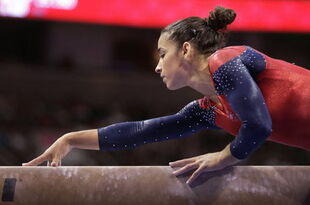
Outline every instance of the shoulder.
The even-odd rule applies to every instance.
[[[215,52],[210,56],[208,58],[208,62],[210,70],[213,73],[222,65],[229,61],[230,60],[238,56],[244,52],[247,48],[247,46],[228,46],[230,47],[225,47]]]

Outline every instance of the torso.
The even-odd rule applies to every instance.
[[[273,126],[273,130],[272,134],[269,138],[269,140],[281,143],[308,149],[310,149],[310,130],[308,126],[310,117],[310,71],[295,65],[279,60],[271,58],[253,49],[249,52],[258,52],[264,59],[266,64],[264,69],[259,70],[259,73],[251,73],[253,78],[262,92],[272,119]],[[208,105],[216,105],[216,124],[220,127],[232,134],[236,135],[238,133],[241,123],[237,116],[229,104],[225,96],[219,95],[215,95],[206,100]],[[246,46],[234,46],[232,47],[227,47],[216,52],[210,56],[209,69],[212,79],[215,71],[221,66],[237,56],[245,55],[244,53],[250,48]],[[213,88],[215,89],[214,83]]]

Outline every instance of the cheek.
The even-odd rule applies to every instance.
[[[180,68],[179,64],[175,63],[173,68],[173,66],[171,66],[168,70],[168,71],[163,74],[166,76],[167,76],[164,82],[165,82],[169,90],[175,90],[184,87],[186,84],[186,78],[182,69],[183,68]]]
[[[167,74],[170,73],[168,74],[172,75],[176,72],[177,72],[179,65],[178,61],[177,60],[177,59],[171,57],[167,57],[163,62],[163,64],[162,64],[164,72]]]

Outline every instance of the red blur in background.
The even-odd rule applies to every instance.
[[[230,28],[231,30],[246,31],[264,31],[297,32],[310,32],[310,1],[296,0],[197,0],[97,0],[0,0],[0,15],[4,16],[23,17],[33,19],[45,19],[65,21],[70,21],[108,24],[124,26],[145,27],[155,28],[162,27],[180,19],[190,16],[194,16],[207,17],[209,12],[216,6],[222,6],[234,9],[237,13],[237,18]]]

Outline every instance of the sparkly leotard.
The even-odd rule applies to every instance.
[[[184,107],[181,111],[174,115],[142,121],[121,123],[98,129],[100,149],[105,150],[113,150],[133,148],[140,145],[153,142],[183,137],[204,129],[222,129],[236,136],[230,145],[232,155],[240,159],[244,159],[258,148],[266,139],[291,146],[310,149],[310,130],[308,126],[310,119],[310,71],[284,61],[271,58],[247,46],[233,46],[220,49],[208,58],[209,69],[220,103],[216,104],[206,98],[196,100]]]

